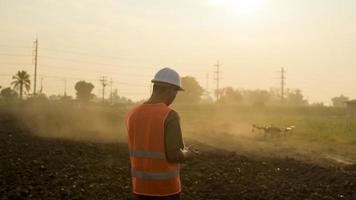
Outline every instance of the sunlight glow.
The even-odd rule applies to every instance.
[[[209,0],[209,4],[212,6],[219,7],[223,9],[227,14],[242,17],[250,17],[256,14],[256,13],[261,6],[263,2],[263,0]]]

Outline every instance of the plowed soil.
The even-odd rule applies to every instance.
[[[48,139],[34,136],[16,124],[13,119],[1,120],[0,131],[0,199],[133,199],[130,190],[130,176],[128,151],[125,143],[98,143],[86,141],[73,141],[61,139]],[[197,144],[202,150],[200,156],[183,164],[181,173],[183,186],[182,199],[191,200],[211,200],[248,199],[252,200],[265,199],[276,200],[323,199],[327,200],[338,199],[356,199],[356,173],[351,170],[343,170],[306,163],[289,158],[259,158],[247,157],[230,152],[209,148],[201,144]]]

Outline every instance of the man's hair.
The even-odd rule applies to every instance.
[[[172,85],[159,83],[154,83],[153,88],[153,94],[160,95],[164,94],[168,91],[172,90],[176,90],[179,88],[177,87]]]

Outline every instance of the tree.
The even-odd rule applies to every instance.
[[[310,105],[313,107],[324,107],[325,106],[323,102],[315,102]]]
[[[304,99],[304,97],[301,92],[301,90],[297,89],[295,90],[290,90],[287,92],[286,103],[289,105],[293,106],[297,106],[308,105],[308,101]]]
[[[183,87],[185,91],[181,92],[177,95],[177,99],[176,102],[179,103],[185,103],[194,104],[199,103],[203,94],[204,90],[199,84],[194,77],[186,76],[187,77],[182,77],[181,81],[182,83],[182,87]]]
[[[117,88],[116,90],[115,88],[112,94],[112,103],[129,103],[133,102],[129,99],[125,97],[121,96],[119,96]]]
[[[213,98],[210,96],[209,92],[205,91],[202,96],[200,102],[200,103],[205,104],[213,104],[214,102]]]
[[[93,97],[93,94],[91,93],[94,88],[94,85],[92,83],[88,83],[84,81],[80,81],[76,83],[75,87],[76,91],[77,99],[84,103],[86,103],[90,101]]]
[[[72,100],[72,97],[71,96],[63,95],[51,95],[47,98],[51,101],[68,101]]]
[[[243,95],[247,101],[247,103],[248,103],[254,106],[265,106],[270,99],[270,97],[271,97],[269,92],[265,90],[247,90],[249,91],[244,91],[244,93]]]
[[[219,103],[230,104],[236,104],[241,103],[243,98],[241,92],[238,90],[234,89],[231,87],[225,87],[227,88],[222,88],[219,92],[220,94]]]
[[[44,105],[49,103],[49,100],[47,96],[45,96],[47,95],[42,93],[38,93],[35,95],[31,96],[26,100],[29,102],[33,104],[33,105],[44,106]]]
[[[19,90],[21,100],[23,96],[23,92],[24,86],[27,93],[30,89],[30,78],[29,74],[25,71],[21,70],[23,71],[18,71],[16,75],[11,78],[14,80],[11,84],[12,86],[13,84],[14,89]]]
[[[337,97],[333,97],[331,100],[332,102],[334,107],[346,107],[346,102],[349,101],[349,98],[343,95],[341,95]]]
[[[9,86],[8,88],[5,88],[1,90],[0,94],[3,99],[8,102],[12,101],[16,99],[18,95],[16,92],[17,91],[12,90]]]
[[[281,97],[280,88],[270,88],[268,92],[269,93],[269,97],[268,104],[273,106],[277,106],[281,105]]]

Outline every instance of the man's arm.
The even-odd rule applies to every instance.
[[[184,146],[180,124],[180,119],[178,113],[174,111],[171,111],[168,116],[165,122],[165,143],[166,157],[168,162],[173,163],[180,163],[189,158],[192,154],[191,152],[184,149]]]

